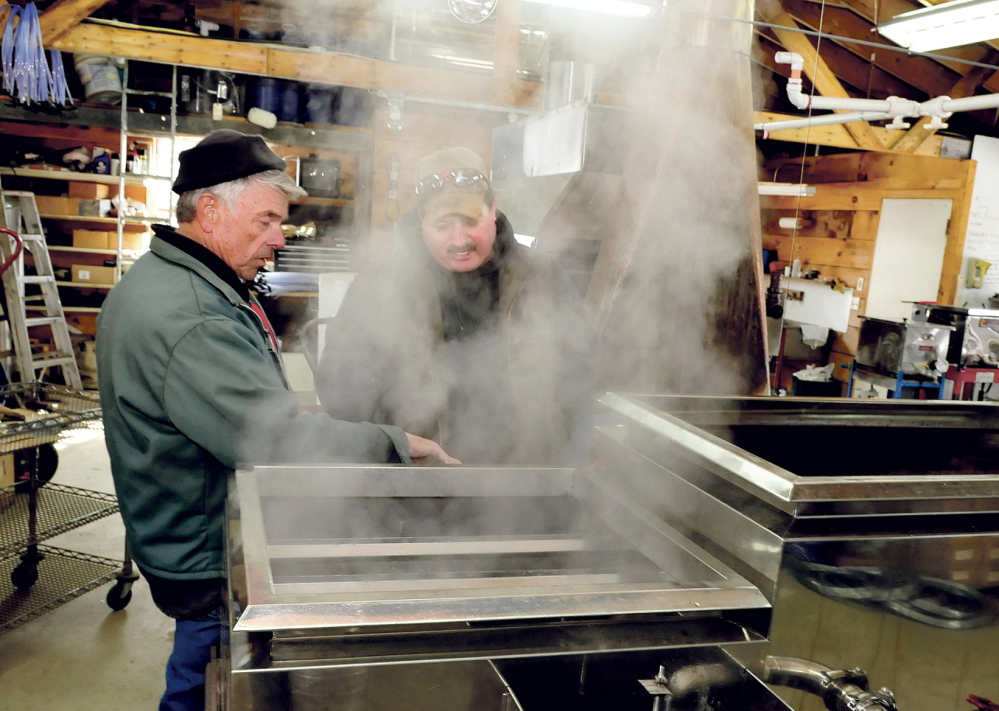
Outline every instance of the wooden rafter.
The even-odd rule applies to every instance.
[[[849,98],[849,95],[822,57],[819,56],[815,48],[806,36],[798,32],[777,28],[773,31],[783,46],[789,51],[799,53],[804,59],[804,71],[820,94],[829,97]],[[855,122],[845,125],[848,132],[856,142],[856,147],[865,150],[879,151],[886,150],[867,122]],[[794,28],[798,27],[792,17],[782,10],[770,10],[767,14],[768,21],[781,27]]]
[[[934,73],[931,64],[944,67],[963,75],[968,69],[966,62],[988,63],[991,49],[999,49],[999,39],[987,42],[969,45],[937,51],[933,54],[951,57],[958,61],[938,60],[915,56],[909,56],[900,52],[892,52],[890,57],[878,60],[881,66],[888,71],[892,71],[890,65],[895,64],[902,65],[915,64],[920,70],[910,79],[918,79],[919,76]],[[876,34],[876,23],[884,21],[898,14],[923,7],[924,5],[906,0],[838,0],[838,4],[850,10],[866,23],[862,30],[862,35],[854,34],[849,36],[891,44],[892,43]],[[983,85],[986,90],[999,94],[999,76],[992,76]],[[934,89],[923,89],[933,96],[945,93],[941,86]],[[939,4],[939,0],[927,0],[933,4]],[[908,81],[916,87],[920,84]],[[870,54],[869,47],[864,53]],[[903,81],[908,79],[902,75]]]
[[[770,132],[768,137],[773,140],[795,143],[805,143],[815,146],[826,146],[840,148],[856,148],[856,142],[846,129],[845,123],[836,125],[814,126],[807,129],[788,129]],[[932,131],[929,137],[914,150],[908,152],[923,155],[939,155],[941,139],[940,135],[934,136]],[[800,118],[799,116],[759,111],[754,113],[754,123],[765,123],[785,121]],[[898,132],[880,126],[872,126],[872,131],[885,146],[898,139]],[[884,148],[882,152],[897,152],[896,148]]]
[[[110,1],[108,0],[58,0],[39,16],[43,46],[48,47],[70,30],[95,11]]]
[[[962,74],[968,71],[970,65],[954,62],[941,64],[925,57],[890,51],[877,51],[867,46],[851,43],[849,39],[871,39],[874,19],[868,20],[849,10],[827,7],[823,13],[821,7],[804,0],[783,0],[785,8],[797,21],[810,29],[817,30],[821,24],[823,31],[845,39],[837,40],[825,40],[822,45],[822,54],[840,79],[859,89],[862,95],[867,92],[866,81],[858,85],[856,77],[860,69],[853,64],[860,60],[866,69],[862,73],[871,77],[871,86],[879,85],[887,90],[880,98],[890,95],[919,100],[936,96],[951,95]],[[990,63],[995,56],[992,50],[979,46],[961,48],[969,61]],[[987,126],[992,124],[992,112],[979,111],[969,114]],[[895,78],[889,83],[883,83],[886,75]],[[994,90],[999,91],[998,83]]]

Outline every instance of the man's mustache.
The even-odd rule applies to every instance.
[[[474,251],[476,248],[474,242],[470,242],[463,245],[456,246],[452,246],[447,248],[447,253],[459,253],[467,251]]]

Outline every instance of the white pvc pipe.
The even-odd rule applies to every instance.
[[[799,72],[803,70],[804,62],[802,55],[792,52],[782,51],[775,54],[775,61],[779,64],[788,64],[791,66],[792,72]]]
[[[990,95],[975,96],[946,100],[941,103],[942,109],[947,112],[968,111],[983,109],[988,109],[999,108],[999,94],[988,94]]]
[[[810,96],[808,104],[811,108],[821,110],[849,110],[860,112],[890,113],[892,109],[891,103],[886,100],[875,100],[817,96]],[[918,106],[918,102],[912,102],[913,106]]]
[[[754,124],[754,129],[770,132],[811,127],[811,126],[832,125],[861,121],[870,121],[891,118],[886,113],[867,112],[846,113],[817,116],[806,118],[772,122],[765,122]]]

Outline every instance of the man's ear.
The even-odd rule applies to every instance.
[[[217,197],[209,193],[202,193],[198,199],[196,207],[196,219],[202,231],[207,233],[212,232],[219,222],[221,216],[219,201]]]

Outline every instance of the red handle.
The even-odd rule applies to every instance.
[[[2,275],[17,259],[21,254],[23,250],[23,242],[18,233],[12,230],[4,228],[0,228],[0,233],[5,233],[14,239],[16,246],[13,253],[0,267],[0,275]]]

